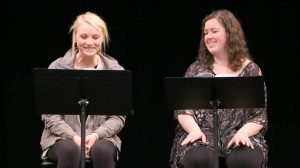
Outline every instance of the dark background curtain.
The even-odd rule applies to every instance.
[[[86,11],[95,12],[104,18],[107,23],[111,39],[107,53],[117,59],[124,68],[133,71],[133,78],[134,116],[128,116],[126,124],[120,135],[123,140],[119,166],[125,168],[167,168],[176,122],[173,118],[173,112],[168,110],[164,92],[163,78],[169,76],[182,76],[189,65],[194,61],[197,54],[201,31],[201,21],[203,17],[214,9],[224,8],[232,11],[240,20],[246,35],[250,51],[255,61],[261,68],[265,77],[268,91],[268,106],[269,128],[267,135],[269,150],[269,168],[295,168],[300,166],[300,157],[298,140],[299,132],[298,118],[299,70],[298,62],[299,54],[299,6],[289,1],[273,1],[269,2],[255,1],[181,1],[177,2],[151,1],[99,1],[93,0],[71,1],[5,1],[1,2],[1,39],[1,53],[2,81],[5,81],[5,93],[3,97],[5,101],[4,131],[0,136],[6,141],[1,147],[2,153],[5,157],[4,167],[29,168],[38,168],[40,164],[41,149],[39,143],[43,126],[39,116],[35,110],[32,76],[32,68],[46,68],[55,59],[64,55],[71,46],[71,38],[69,29],[76,16]]]

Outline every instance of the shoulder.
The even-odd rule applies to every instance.
[[[198,60],[197,60],[193,62],[189,65],[189,68],[196,68],[200,66],[198,65],[200,65]]]
[[[105,65],[108,69],[117,70],[123,70],[124,68],[120,65],[116,59],[109,55],[105,53],[99,53],[100,58],[101,58]]]
[[[99,53],[99,56],[106,60],[106,61],[117,62],[118,62],[116,59],[109,55],[105,53]]]
[[[250,76],[262,76],[262,72],[260,68],[255,62],[249,60],[248,59],[245,63],[243,70],[244,73]]]
[[[184,76],[186,77],[190,77],[195,76],[197,75],[200,68],[200,65],[197,59],[196,61],[195,61],[189,65],[186,71]]]
[[[68,50],[63,57],[60,57],[56,59],[52,62],[51,63],[48,68],[51,69],[57,69],[61,68],[66,69],[72,69],[74,60],[73,56],[72,58],[71,50]]]
[[[199,61],[197,60],[193,62],[188,66],[187,71],[188,71],[195,69],[199,69],[200,67]]]
[[[51,62],[49,66],[47,67],[50,69],[57,69],[60,61],[61,59],[61,57],[56,59],[52,62]]]

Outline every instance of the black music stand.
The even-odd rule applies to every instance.
[[[56,69],[34,68],[33,73],[34,87],[35,93],[36,109],[38,114],[65,114],[80,115],[81,123],[81,168],[85,167],[85,125],[86,114],[99,115],[133,115],[132,98],[132,90],[131,71],[127,70],[68,70]]]
[[[164,80],[168,106],[170,110],[191,109],[208,109],[212,108],[213,112],[214,140],[214,167],[217,168],[219,167],[218,142],[219,135],[218,134],[218,118],[217,109],[236,108],[261,108],[265,107],[264,80],[262,76],[256,76],[254,77],[213,77],[215,78],[207,77],[191,77],[187,78],[183,77],[166,77]]]

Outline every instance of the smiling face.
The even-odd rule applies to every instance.
[[[81,55],[84,56],[94,56],[101,50],[101,46],[103,42],[104,38],[102,32],[97,29],[91,25],[85,22],[82,22],[77,28],[75,34],[75,41]]]
[[[226,44],[227,38],[225,29],[219,22],[216,18],[209,19],[211,20],[206,21],[204,28],[204,41],[207,48],[209,52],[213,55],[227,54],[226,53]]]

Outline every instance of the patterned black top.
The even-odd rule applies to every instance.
[[[226,157],[231,151],[231,149],[227,149],[226,147],[229,142],[238,130],[244,125],[249,122],[261,124],[265,127],[256,135],[249,138],[254,146],[262,151],[264,157],[265,165],[267,162],[268,147],[264,138],[267,128],[268,123],[267,120],[267,108],[235,108],[233,109],[218,109],[219,121],[218,120],[219,128],[219,157]],[[194,109],[192,110],[176,110],[174,114],[175,119],[180,114],[184,114],[191,115],[195,120],[208,140],[208,144],[205,144],[200,141],[195,141],[194,143],[182,146],[181,147],[181,142],[186,138],[187,134],[179,124],[178,125],[175,130],[175,137],[173,141],[173,145],[171,150],[170,163],[172,168],[182,168],[183,158],[186,152],[190,149],[200,145],[204,145],[213,151],[213,115],[211,109]],[[200,73],[208,73],[216,75],[210,68],[205,69],[199,67],[198,61],[196,61],[190,65],[186,72],[184,76],[187,77],[192,77],[199,76]],[[253,62],[249,62],[238,76],[242,77],[251,76],[262,76],[262,73],[258,65]],[[265,101],[267,104],[267,99],[266,86],[265,89]]]

